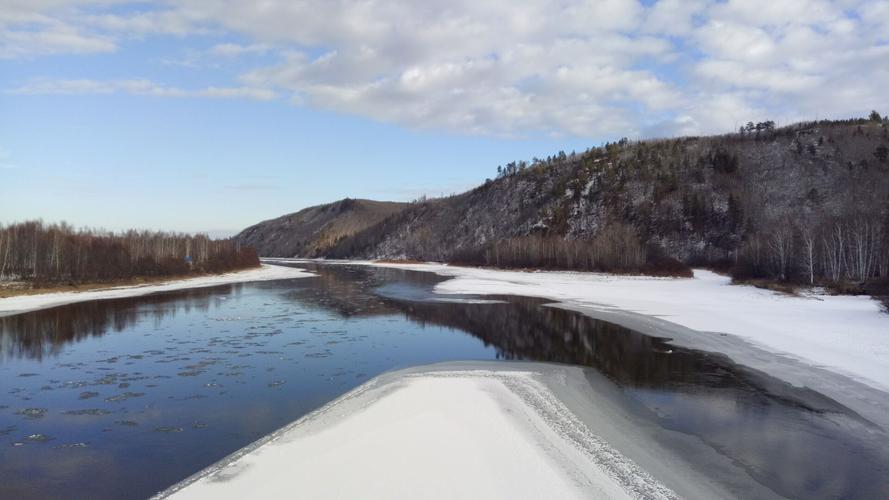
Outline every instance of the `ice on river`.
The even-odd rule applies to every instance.
[[[541,271],[537,272],[512,271],[452,266],[441,264],[393,264],[351,260],[347,263],[432,272],[453,278],[437,285],[434,291],[449,294],[509,294],[543,297],[571,304],[609,310],[621,310],[659,318],[698,331],[734,335],[766,350],[844,375],[882,391],[889,391],[889,314],[882,312],[880,304],[868,296],[834,296],[813,292],[792,296],[743,285],[731,285],[731,278],[696,268],[693,279],[611,275],[602,273]]]
[[[274,435],[162,494],[184,499],[267,498],[334,498],[437,499],[484,498],[488,499],[591,498],[672,498],[676,495],[585,428],[531,372],[468,370],[403,375],[383,383],[371,382]]]
[[[308,277],[313,275],[305,270],[289,267],[264,264],[259,268],[208,276],[174,280],[150,285],[132,286],[124,286],[91,291],[75,292],[63,292],[18,296],[0,299],[0,316],[4,316],[84,301],[131,297],[155,293],[247,282],[265,281]]]

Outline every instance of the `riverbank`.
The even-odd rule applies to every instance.
[[[30,311],[90,300],[99,300],[138,296],[162,292],[247,282],[300,278],[311,276],[307,271],[290,267],[263,264],[259,267],[240,271],[182,279],[167,280],[147,284],[118,286],[87,290],[29,294],[4,298],[0,298],[0,317]]]
[[[742,468],[685,435],[653,426],[649,415],[626,406],[626,401],[611,384],[588,379],[602,377],[577,367],[539,363],[503,362],[458,362],[413,368],[384,374],[305,417],[159,494],[157,498],[197,499],[290,496],[312,498],[644,498],[731,498],[753,493],[762,499],[774,496],[748,477]],[[706,456],[712,470],[703,475],[675,453],[678,448]]]
[[[215,276],[219,274],[202,274],[198,273],[166,276],[146,277],[137,277],[115,280],[88,282],[60,283],[51,283],[40,285],[35,285],[26,281],[0,281],[0,300],[15,297],[52,294],[68,292],[77,293],[106,290],[127,287],[140,287],[167,283],[175,281]],[[247,268],[229,271],[231,273],[252,270],[256,268]]]
[[[437,285],[434,291],[446,294],[509,294],[541,297],[557,301],[564,307],[579,309],[612,321],[632,323],[635,328],[641,323],[659,323],[654,331],[667,329],[670,337],[682,336],[692,348],[709,347],[718,341],[721,353],[727,335],[746,344],[729,346],[734,352],[749,351],[748,346],[819,369],[831,371],[883,392],[889,391],[889,314],[882,312],[880,303],[868,296],[842,296],[808,293],[792,296],[745,285],[731,285],[731,278],[697,268],[692,279],[613,275],[598,273],[541,271],[530,272],[454,266],[432,263],[416,264],[363,261],[326,261],[428,272],[451,278]],[[746,359],[735,361],[758,363],[757,368],[768,368],[775,364],[773,359],[763,361],[754,359],[758,354],[746,353]],[[273,261],[300,261],[295,259],[267,259]]]

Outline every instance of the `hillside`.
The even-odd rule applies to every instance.
[[[261,256],[285,257],[300,256],[309,257],[322,256],[339,240],[350,236],[380,222],[388,216],[398,213],[408,205],[402,203],[377,201],[347,198],[333,203],[311,207],[248,227],[235,236],[236,241],[256,248]]]
[[[853,279],[859,281],[888,275],[889,257],[886,226],[889,209],[889,134],[885,120],[854,120],[804,123],[776,129],[771,122],[748,126],[740,134],[631,142],[625,140],[570,155],[561,152],[547,159],[507,164],[494,179],[464,194],[412,204],[377,223],[340,240],[319,254],[330,257],[390,258],[465,262],[510,267],[522,266],[639,271],[650,261],[669,256],[689,264],[733,268],[739,277],[807,281]]]

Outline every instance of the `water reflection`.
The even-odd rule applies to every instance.
[[[878,446],[885,435],[833,400],[736,365],[724,356],[673,347],[665,341],[566,310],[546,306],[540,298],[496,297],[499,303],[474,303],[430,293],[442,277],[391,269],[333,266],[311,266],[317,278],[212,288],[126,299],[89,302],[0,318],[0,377],[7,379],[7,389],[0,396],[0,434],[14,446],[0,449],[0,496],[41,497],[57,495],[76,485],[81,497],[146,496],[184,477],[385,370],[423,363],[460,359],[536,360],[586,366],[608,376],[629,396],[647,406],[661,426],[698,437],[776,493],[794,498],[889,497],[887,452]],[[92,462],[110,463],[118,483],[85,484],[85,473],[69,455],[85,447]],[[46,464],[46,471],[30,470],[30,480],[20,464]],[[62,474],[55,461],[61,461],[73,472]],[[139,472],[147,467],[156,472],[149,478]]]
[[[839,412],[857,418],[855,414],[834,401],[806,388],[793,386],[736,364],[723,355],[674,347],[665,339],[642,334],[621,326],[569,310],[542,306],[550,302],[541,298],[512,296],[486,296],[492,303],[475,303],[472,297],[448,297],[433,293],[433,286],[444,279],[433,274],[384,268],[362,268],[308,265],[324,281],[324,289],[332,291],[319,296],[304,289],[291,292],[291,296],[346,317],[391,314],[396,311],[419,323],[451,327],[470,333],[496,349],[500,359],[544,361],[592,367],[624,386],[681,390],[699,390],[703,387],[731,389],[754,393],[759,397],[817,412]]]
[[[40,360],[47,356],[57,355],[67,343],[80,341],[89,337],[98,337],[110,332],[121,332],[148,316],[158,325],[166,318],[174,316],[179,312],[189,313],[193,310],[205,313],[212,304],[236,292],[241,285],[228,285],[211,289],[199,288],[178,292],[117,299],[92,301],[59,306],[53,308],[10,316],[0,317],[0,360],[11,358],[27,358]]]
[[[444,325],[472,334],[497,350],[499,359],[556,362],[591,367],[615,381],[630,395],[654,411],[661,426],[696,436],[732,460],[760,482],[781,496],[816,498],[889,498],[889,454],[879,443],[886,440],[886,434],[843,405],[806,387],[798,387],[734,363],[723,355],[675,347],[665,339],[644,335],[621,326],[562,309],[544,306],[546,300],[524,297],[487,297],[501,302],[496,304],[464,302],[442,304],[431,289],[440,279],[431,275],[390,270],[368,270],[353,280],[356,270],[315,269],[326,275],[326,285],[338,290],[345,301],[332,297],[316,304],[346,315],[388,313],[368,303],[357,310],[349,305],[372,288],[389,299],[386,303],[420,324]]]
[[[487,297],[500,303],[475,303],[471,301],[440,302],[442,296],[432,293],[433,286],[443,279],[432,274],[394,269],[311,265],[317,278],[281,293],[282,297],[345,318],[401,314],[422,326],[428,324],[455,328],[469,333],[495,348],[499,359],[555,362],[592,367],[621,384],[643,388],[682,387],[739,387],[760,392],[765,397],[775,397],[813,411],[845,411],[844,407],[805,388],[794,388],[734,364],[724,356],[673,347],[663,339],[641,334],[623,327],[568,310],[542,306],[549,301],[530,297]],[[207,313],[211,307],[238,293],[242,284],[130,298],[86,302],[0,318],[0,358],[25,357],[39,360],[62,351],[65,344],[114,332],[121,332],[149,317],[156,327],[165,319],[194,311]]]

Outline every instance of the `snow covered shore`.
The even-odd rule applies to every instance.
[[[159,495],[176,499],[274,498],[418,498],[435,499],[482,498],[527,499],[548,498],[676,498],[676,494],[590,431],[542,382],[539,373],[512,367],[505,369],[439,369],[399,372],[380,377],[276,433]]]
[[[395,264],[364,261],[342,262],[432,272],[453,278],[436,285],[435,292],[453,294],[511,294],[549,298],[565,304],[609,313],[628,312],[656,318],[697,331],[735,336],[769,352],[850,377],[854,380],[881,391],[889,391],[889,314],[881,312],[879,303],[866,296],[807,295],[796,297],[748,286],[731,285],[729,278],[704,270],[696,270],[693,279],[677,279],[576,272],[526,272],[462,267],[439,264]]]
[[[130,297],[191,288],[196,288],[255,281],[265,281],[308,277],[313,275],[305,270],[289,267],[264,264],[259,268],[208,276],[169,281],[155,284],[134,286],[125,286],[82,292],[66,292],[26,295],[0,299],[0,316],[4,316],[84,301]]]

